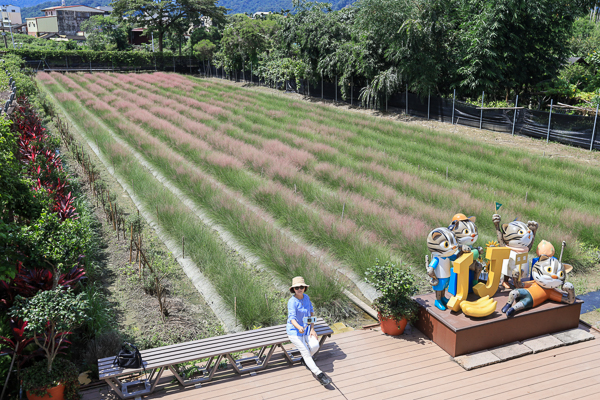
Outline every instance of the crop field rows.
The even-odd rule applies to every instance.
[[[524,151],[507,149],[371,117],[242,88],[216,80],[205,80],[164,73],[144,74],[38,74],[38,81],[85,130],[86,139],[93,141],[121,175],[127,177],[148,210],[154,210],[157,223],[173,238],[186,237],[186,253],[209,279],[225,302],[232,308],[237,297],[236,315],[245,327],[281,323],[285,312],[281,300],[292,276],[303,275],[311,282],[310,296],[317,305],[326,307],[344,298],[342,288],[361,278],[376,259],[393,261],[423,278],[427,233],[437,226],[447,226],[455,213],[477,216],[480,246],[496,238],[491,218],[496,201],[503,205],[500,211],[505,223],[515,218],[540,222],[536,243],[543,238],[559,246],[562,239],[569,243],[564,258],[576,266],[585,246],[592,246],[600,235],[600,172],[569,161],[530,155]],[[199,216],[183,200],[183,195],[260,262],[260,269],[240,261],[218,242]],[[140,163],[139,155],[183,194],[177,195]],[[127,143],[128,147],[118,144],[113,135]],[[352,272],[337,274],[336,268]]]

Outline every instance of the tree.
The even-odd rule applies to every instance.
[[[159,51],[163,52],[163,40],[165,33],[173,29],[183,21],[188,26],[206,24],[218,25],[224,23],[226,9],[220,6],[216,6],[216,0],[116,0],[111,3],[114,9],[112,15],[118,15],[122,20],[126,20],[132,24],[145,27],[146,34],[152,32],[158,36],[159,47]]]
[[[571,34],[574,21],[592,2],[584,0],[462,0],[460,12],[462,21],[460,32],[461,41],[459,63],[460,87],[469,92],[476,94],[484,90],[494,93],[504,93],[507,101],[512,90],[519,93],[539,82],[554,76],[569,54],[568,41]]]
[[[271,40],[276,31],[278,26],[275,20],[271,18],[263,19],[253,19],[239,13],[231,18],[232,22],[225,27],[221,41],[220,59],[230,68],[235,69],[240,69],[244,68],[247,62],[258,63],[259,55],[271,47]]]
[[[86,38],[86,43],[93,51],[114,50],[124,51],[129,47],[128,40],[128,30],[124,23],[119,24],[117,20],[112,16],[97,15],[92,17],[81,24],[81,29],[85,32]]]
[[[456,32],[460,23],[456,10],[460,0],[362,0],[358,4],[357,26],[356,31],[367,74],[372,70],[372,83],[365,94],[371,97],[384,96],[399,88],[402,83],[408,83],[411,90],[424,95],[433,90],[440,92],[446,91],[448,83],[454,75],[455,65],[454,51],[456,43]]]
[[[195,44],[193,48],[195,53],[199,55],[201,60],[206,61],[212,59],[214,53],[217,46],[208,39],[202,39],[199,43]]]
[[[35,342],[45,353],[47,360],[47,374],[51,375],[53,362],[57,355],[66,347],[66,335],[70,334],[73,329],[79,326],[88,319],[86,312],[89,306],[85,293],[74,294],[72,290],[59,287],[53,290],[41,291],[32,298],[26,299],[19,296],[15,299],[15,304],[10,310],[9,314],[13,317],[21,319],[27,322],[25,329],[33,338]]]

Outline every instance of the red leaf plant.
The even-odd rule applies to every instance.
[[[25,298],[29,298],[34,296],[40,291],[52,289],[53,283],[53,275],[52,271],[41,268],[36,268],[28,269],[23,266],[22,263],[18,262],[18,270],[14,279],[8,282],[4,281],[0,281],[0,310],[10,308],[13,304],[15,297],[19,295]],[[75,289],[80,282],[84,283],[87,278],[82,263],[84,256],[80,255],[77,263],[67,272],[61,274],[58,280],[58,285],[66,289],[70,288]]]

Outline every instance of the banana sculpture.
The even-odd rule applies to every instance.
[[[459,304],[464,314],[473,317],[485,317],[493,313],[496,309],[497,301],[494,300],[487,295],[473,302],[466,302],[464,301]]]

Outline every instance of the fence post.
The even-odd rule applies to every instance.
[[[336,73],[335,90],[335,101],[337,104],[338,99],[337,101],[337,88],[338,80],[337,75]]]
[[[408,117],[408,84],[406,84],[406,100],[405,109],[405,113]]]
[[[598,104],[596,110],[596,115],[595,117],[593,131],[590,146],[590,152],[593,148],[594,138],[595,138],[596,124],[598,116],[598,112],[599,106]]]
[[[428,97],[428,111],[427,115],[429,116],[427,118],[429,121],[430,117],[430,90],[429,88]]]
[[[518,95],[516,95],[515,106],[513,120],[512,132],[512,136],[514,136],[515,125],[517,117],[517,111],[518,99]]]
[[[323,100],[323,71],[321,71],[322,80],[321,87],[321,97]]]
[[[453,96],[453,102],[452,119],[452,124],[454,124],[455,105],[456,89],[454,89]]]
[[[253,64],[251,61],[251,82],[253,85]]]
[[[68,68],[68,61],[67,56],[65,56],[66,68],[67,70]]]
[[[353,106],[353,75],[351,78],[351,106]]]
[[[480,114],[480,129],[482,129],[482,121],[483,113],[484,97],[484,91],[482,91],[482,98]]]
[[[175,57],[173,57],[173,67],[175,73],[176,71]]]
[[[550,130],[551,124],[551,117],[553,105],[553,99],[551,99],[551,102],[549,116],[549,122],[548,126],[547,139],[546,143],[550,142],[549,141]]]

